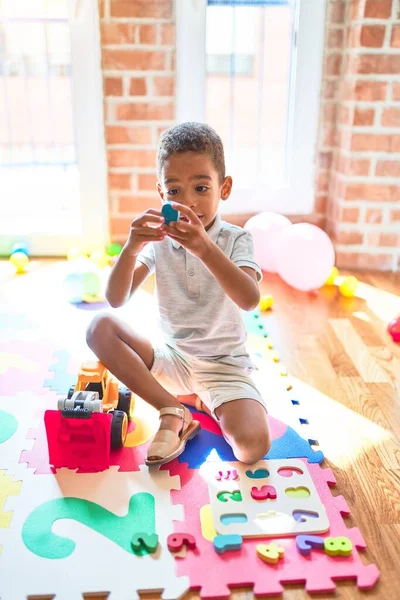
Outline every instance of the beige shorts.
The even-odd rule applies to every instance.
[[[167,345],[154,348],[154,362],[150,371],[160,384],[170,393],[175,396],[196,394],[210,411],[214,418],[218,421],[215,413],[216,409],[225,403],[240,399],[251,399],[258,402],[267,410],[265,402],[254,383],[246,368],[239,366],[233,366],[220,361],[214,361],[195,358]]]

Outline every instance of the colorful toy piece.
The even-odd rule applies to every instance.
[[[180,212],[172,207],[172,203],[169,201],[167,201],[163,204],[161,212],[165,219],[165,224],[169,225],[168,224],[173,221],[178,221],[180,217]]]
[[[28,245],[22,242],[18,242],[13,245],[10,254],[10,256],[15,253],[17,252],[21,252],[25,254],[29,257]]]
[[[284,548],[280,546],[274,542],[268,544],[258,544],[256,547],[256,552],[258,557],[265,562],[271,564],[277,564],[279,560],[283,558],[284,554]]]
[[[297,535],[296,538],[296,545],[299,552],[303,555],[310,555],[312,548],[324,549],[324,540],[321,536],[309,535]]]
[[[226,471],[218,471],[218,473],[215,477],[217,481],[221,481],[223,479],[228,480],[233,479],[231,480],[235,480],[239,479],[238,473],[236,469],[231,470],[233,471],[228,470]]]
[[[324,539],[324,549],[326,553],[331,556],[350,556],[352,552],[352,544],[349,538],[342,536],[337,537],[329,537]]]
[[[273,296],[269,294],[270,295],[265,295],[261,297],[259,305],[260,310],[264,312],[270,310],[274,304],[274,300]]]
[[[158,545],[158,535],[154,533],[152,534],[139,532],[134,534],[131,541],[131,545],[135,552],[139,552],[143,546],[149,553],[155,553],[157,549]]]
[[[274,500],[278,497],[277,496],[276,490],[274,486],[266,485],[268,486],[262,486],[260,490],[256,487],[252,487],[251,492],[251,497],[255,500],[256,500],[260,501],[269,499]]]
[[[122,249],[122,245],[118,243],[111,243],[107,246],[106,250],[106,254],[110,257],[118,256],[121,253]]]
[[[389,323],[387,328],[388,332],[391,336],[394,342],[400,342],[400,315],[399,315]]]
[[[119,387],[117,382],[99,361],[87,361],[82,364],[76,385],[71,387],[66,398],[59,398],[58,403],[58,410],[47,410],[44,417],[49,453],[49,462],[56,468],[65,467],[96,471],[107,469],[110,465],[110,449],[118,449],[123,446],[127,436],[128,420],[132,417],[134,406],[134,398],[131,392],[123,386]]]
[[[109,256],[104,252],[100,250],[96,250],[91,253],[89,259],[94,263],[101,269],[108,265],[109,263]]]
[[[190,534],[184,533],[173,533],[168,536],[167,543],[168,548],[170,552],[180,552],[184,545],[189,549],[195,550],[196,546],[196,540],[194,536]]]
[[[354,297],[358,284],[358,281],[356,277],[352,276],[346,276],[340,285],[339,288],[341,295],[349,298]]]
[[[17,274],[21,274],[25,272],[25,269],[29,262],[29,259],[26,253],[21,251],[17,251],[17,252],[12,253],[9,259],[10,263],[14,266],[15,269]]]
[[[213,543],[215,551],[219,554],[223,553],[230,550],[240,550],[242,543],[242,536],[235,534],[229,535],[219,535],[214,538]]]

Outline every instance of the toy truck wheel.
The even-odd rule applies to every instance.
[[[126,413],[122,411],[116,410],[112,412],[111,433],[111,449],[120,449],[123,445],[126,439],[128,426],[128,419]]]
[[[71,386],[68,392],[67,398],[70,399],[71,399],[75,391],[75,386]]]
[[[128,388],[124,386],[119,386],[118,391],[118,401],[117,410],[125,412],[127,416],[129,421],[131,421],[133,416],[134,408],[134,396]]]

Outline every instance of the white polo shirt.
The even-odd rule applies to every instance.
[[[166,343],[171,346],[194,357],[221,361],[229,364],[252,368],[252,363],[246,348],[246,332],[240,309],[224,291],[214,276],[199,258],[195,257],[177,242],[168,237],[161,242],[147,244],[137,258],[151,273],[155,272],[156,293],[161,329]],[[240,227],[224,222],[218,214],[214,223],[207,233],[223,252],[238,266],[246,266],[255,270],[259,281],[263,278],[261,271],[254,259],[253,242],[250,232]]]

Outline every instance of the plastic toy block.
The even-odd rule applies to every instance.
[[[214,538],[213,543],[215,551],[219,554],[221,554],[227,551],[234,550],[240,550],[242,543],[242,536],[235,534],[230,535],[219,535]]]
[[[289,391],[292,389],[293,389],[293,385],[290,383],[288,383],[286,387],[286,390]]]
[[[158,535],[154,533],[153,534],[138,532],[140,533],[135,533],[131,540],[131,544],[135,552],[139,552],[143,547],[150,553],[155,553],[157,549],[158,545]]]
[[[196,540],[194,536],[190,534],[184,533],[176,533],[168,535],[167,544],[168,548],[170,552],[180,552],[185,545],[188,549],[194,550],[196,547]]]
[[[270,474],[268,470],[266,469],[256,469],[255,471],[249,470],[246,471],[246,476],[249,478],[253,479],[257,479],[268,478]]]
[[[165,219],[165,224],[169,225],[169,223],[174,221],[178,221],[180,216],[180,212],[172,207],[172,203],[168,201],[163,204],[161,212]]]
[[[274,486],[268,486],[270,485],[266,486],[262,486],[259,490],[257,487],[252,487],[251,492],[251,497],[255,500],[256,500],[260,501],[269,499],[274,500],[278,497],[277,496],[276,490]]]
[[[280,362],[280,357],[278,353],[276,352],[274,352],[272,356],[273,361],[276,363]]]
[[[349,538],[342,536],[337,537],[329,537],[324,539],[324,549],[326,553],[330,556],[349,556],[352,552],[352,544]]]
[[[241,490],[236,490],[232,491],[222,491],[217,494],[217,499],[222,502],[228,502],[228,500],[231,500],[235,502],[241,502],[242,500],[242,495],[240,491]]]
[[[284,554],[284,548],[273,542],[269,544],[258,544],[256,547],[256,552],[258,557],[265,562],[271,564],[278,564],[279,559],[283,558]]]
[[[305,535],[297,535],[296,538],[296,545],[298,550],[301,554],[305,556],[311,553],[312,548],[323,549],[324,547],[324,540],[321,536]]]

